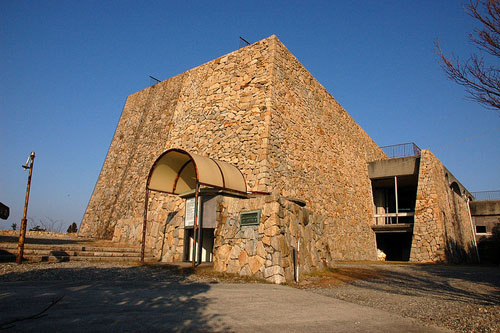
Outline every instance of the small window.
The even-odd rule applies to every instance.
[[[488,232],[486,230],[486,226],[476,226],[476,233],[484,233]]]
[[[241,212],[240,215],[240,226],[256,225],[260,224],[260,220],[261,210],[256,210],[252,211],[246,212]]]

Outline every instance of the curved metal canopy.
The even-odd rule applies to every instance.
[[[173,194],[180,194],[196,189],[196,182],[202,185],[243,193],[247,193],[246,181],[241,171],[231,164],[195,154],[179,149],[171,149],[166,151],[156,160],[151,169],[148,180],[147,189]]]

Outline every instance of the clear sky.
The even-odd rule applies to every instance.
[[[434,49],[434,41],[438,37],[443,49],[466,58],[474,49],[466,37],[476,24],[464,11],[462,1],[218,1],[42,1],[0,0],[0,201],[11,207],[11,218],[0,221],[0,228],[8,230],[13,222],[20,225],[28,173],[21,168],[31,151],[36,152],[28,216],[36,221],[40,219],[60,222],[65,230],[72,221],[80,222],[103,163],[127,96],[150,85],[148,74],[163,80],[235,50],[239,47],[239,35],[253,43],[275,33],[299,60],[379,145],[413,142],[434,152],[454,175],[471,191],[500,189],[500,116],[466,99],[463,88],[448,80],[439,65]]]

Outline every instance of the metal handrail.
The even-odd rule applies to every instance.
[[[380,147],[389,158],[396,158],[416,156],[420,156],[420,155],[421,150],[415,143],[412,142],[408,143],[399,144],[383,146]]]

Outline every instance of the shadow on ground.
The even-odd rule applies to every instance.
[[[381,272],[382,278],[356,283],[356,287],[362,287],[400,295],[416,296],[423,295],[443,300],[456,301],[462,301],[466,303],[473,303],[479,305],[496,305],[500,304],[500,267],[484,266],[422,265],[402,265],[403,269],[391,268],[391,265],[381,266],[374,265],[373,267]]]
[[[210,289],[210,283],[191,281],[187,278],[189,274],[171,266],[152,267],[142,266],[100,268],[95,267],[73,268],[46,268],[0,275],[0,327],[23,331],[67,330],[78,331],[126,330],[131,331],[159,330],[174,331],[224,331],[229,330],[217,315],[207,315],[204,310],[211,300],[202,295]],[[25,318],[42,310],[55,299],[62,296],[62,300],[49,309],[46,316],[38,319],[17,321],[12,320]]]

